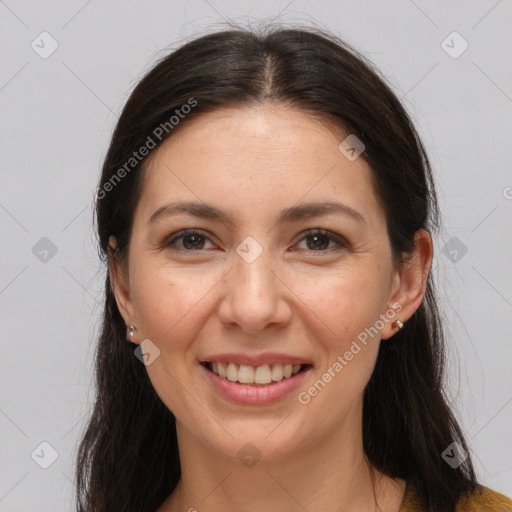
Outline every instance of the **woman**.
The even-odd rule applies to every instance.
[[[390,89],[362,56],[331,35],[317,31],[279,29],[260,34],[243,30],[224,31],[196,39],[162,59],[138,84],[121,113],[104,165],[97,196],[96,217],[102,259],[108,264],[104,317],[97,353],[97,400],[77,458],[79,511],[308,511],[327,510],[396,512],[401,511],[512,510],[512,500],[477,484],[467,443],[443,396],[443,335],[430,271],[433,254],[431,234],[438,226],[438,205],[428,157],[408,116]]]

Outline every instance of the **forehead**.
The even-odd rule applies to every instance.
[[[372,171],[363,158],[350,161],[338,147],[348,134],[338,126],[299,110],[283,106],[258,105],[249,107],[224,108],[200,115],[183,126],[150,155],[139,206],[145,217],[150,217],[155,209],[169,203],[183,200],[205,202],[235,213],[241,222],[267,212],[276,212],[300,202],[340,201],[352,208],[365,213],[365,217],[382,216],[371,180]]]

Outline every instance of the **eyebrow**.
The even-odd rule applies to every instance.
[[[367,223],[362,214],[348,206],[338,202],[316,202],[314,203],[307,203],[285,209],[281,211],[277,222],[280,223],[292,222],[303,219],[336,213],[348,216],[361,223]],[[155,211],[148,220],[149,224],[153,223],[159,218],[175,215],[181,213],[186,213],[194,216],[223,222],[230,225],[234,224],[234,215],[218,209],[208,204],[197,202],[175,202],[160,207]]]

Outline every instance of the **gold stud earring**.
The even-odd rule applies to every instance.
[[[404,324],[399,320],[398,319],[395,323],[397,329],[400,330],[403,328]]]
[[[126,337],[127,341],[128,341],[132,342],[133,340],[132,339],[136,330],[135,326],[133,325],[129,325],[127,328],[127,332]]]

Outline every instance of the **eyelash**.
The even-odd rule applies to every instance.
[[[339,248],[314,251],[313,249],[308,251],[312,253],[328,253],[340,251],[349,247],[347,241],[341,236],[328,230],[318,229],[311,229],[302,233],[302,238],[298,241],[301,242],[311,236],[320,236],[325,237],[338,244]],[[197,235],[211,241],[208,237],[205,232],[195,229],[189,229],[174,234],[164,242],[162,248],[168,249],[180,253],[190,253],[203,251],[205,249],[192,250],[184,249],[180,249],[171,246],[177,241],[187,236]]]

